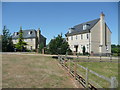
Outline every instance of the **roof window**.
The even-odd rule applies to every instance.
[[[69,33],[72,33],[74,30],[74,28],[69,28]]]
[[[15,32],[15,36],[16,36],[20,33],[17,32]]]
[[[29,34],[32,34],[32,31],[29,31]]]
[[[83,26],[83,30],[89,29],[87,28],[91,25],[89,24],[84,24]]]

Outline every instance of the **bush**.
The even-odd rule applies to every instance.
[[[39,46],[38,50],[40,50],[37,52],[42,53],[42,49],[44,48],[44,44],[42,43],[40,43]]]
[[[62,39],[62,35],[63,34],[59,35],[50,41],[49,46],[49,50],[50,54],[62,54],[62,55],[66,54],[67,50],[69,50],[69,46],[67,41],[66,43],[66,41],[63,37]]]
[[[45,48],[45,54],[50,54],[50,53],[49,49]]]

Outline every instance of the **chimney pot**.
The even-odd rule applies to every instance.
[[[102,11],[100,15],[101,16],[105,16],[105,15]]]

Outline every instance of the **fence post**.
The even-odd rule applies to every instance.
[[[63,58],[63,65],[64,67],[66,62],[64,61],[66,60],[64,56]]]
[[[58,60],[60,64],[60,56],[58,54]]]
[[[69,74],[70,72],[70,63],[71,63],[69,58]]]
[[[111,88],[116,88],[117,86],[116,77],[111,77]]]
[[[112,62],[112,55],[110,55],[110,59]]]
[[[101,54],[100,56],[100,62],[101,60]]]
[[[89,54],[88,56],[88,61],[89,59]]]
[[[78,62],[74,61],[74,77],[76,81],[76,73],[77,67],[77,63]]]
[[[88,88],[88,72],[89,72],[88,68],[86,68],[86,88]]]

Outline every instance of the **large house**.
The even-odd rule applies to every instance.
[[[69,28],[69,31],[64,35],[66,35],[66,39],[70,47],[70,48],[73,52],[82,53],[84,52],[82,52],[83,50],[83,46],[85,46],[85,48],[86,52],[94,54],[110,54],[111,52],[111,32],[109,28],[106,23],[104,17],[106,16],[103,13],[103,11],[100,15],[100,18],[90,21],[82,23],[73,27],[74,28]]]
[[[40,43],[43,43],[45,48],[46,44],[46,39],[41,33],[41,31],[38,27],[38,30],[32,29],[26,30],[22,30],[23,34],[23,38],[26,43],[27,43],[26,48],[29,50],[37,50],[39,47]],[[18,43],[19,33],[20,32],[14,32],[12,36],[12,38],[13,44],[14,44]]]

